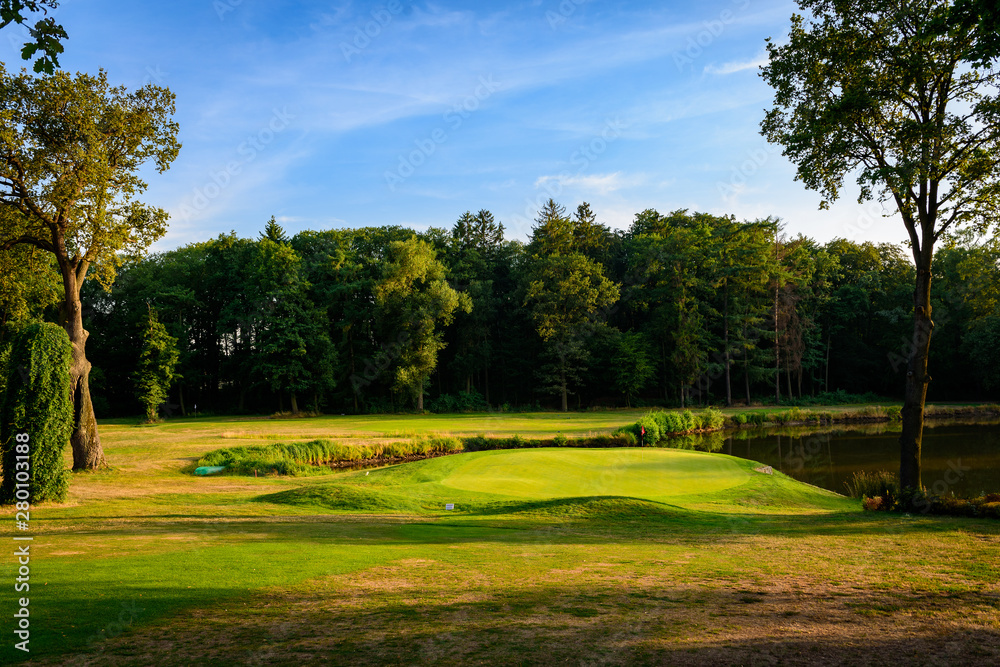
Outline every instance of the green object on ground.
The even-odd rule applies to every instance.
[[[220,472],[226,468],[226,466],[202,466],[195,469],[195,475],[207,475],[214,474]]]

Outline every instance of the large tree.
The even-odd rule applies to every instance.
[[[557,253],[546,257],[535,256],[528,272],[524,303],[530,310],[531,317],[553,363],[543,370],[549,378],[548,389],[560,396],[562,411],[567,411],[571,383],[577,380],[576,374],[585,356],[584,339],[593,326],[602,322],[607,312],[620,296],[619,286],[604,276],[601,266],[578,253],[563,255]]]
[[[395,357],[395,390],[408,392],[414,400],[418,411],[423,411],[425,385],[437,366],[438,352],[444,348],[443,332],[438,325],[448,326],[452,322],[456,311],[471,312],[472,302],[466,294],[455,291],[446,281],[446,270],[429,244],[414,237],[406,241],[394,241],[388,245],[381,281],[375,286],[375,298],[383,330],[393,342],[390,355]]]
[[[797,179],[824,196],[823,206],[840,195],[846,175],[856,175],[860,190],[859,200],[892,201],[907,233],[916,272],[913,333],[907,363],[902,424],[900,477],[903,488],[921,489],[920,459],[924,405],[928,384],[927,361],[933,323],[931,315],[931,270],[935,244],[958,227],[969,226],[985,234],[1000,209],[1000,105],[996,96],[997,72],[975,63],[980,32],[974,19],[956,23],[948,32],[939,28],[952,17],[953,3],[945,0],[799,0],[798,4],[811,18],[794,15],[787,44],[768,42],[769,64],[762,68],[762,76],[774,90],[774,104],[760,127],[770,141],[784,146],[783,154],[797,165]]]
[[[157,420],[159,408],[168,398],[170,386],[176,377],[175,370],[179,357],[177,346],[177,339],[170,335],[160,322],[157,313],[152,307],[148,307],[148,316],[141,336],[142,346],[133,379],[138,400],[144,406],[146,422],[151,424]]]
[[[62,322],[72,344],[71,392],[75,424],[71,439],[75,470],[99,467],[104,460],[89,390],[90,365],[84,352],[88,333],[83,327],[80,287],[90,275],[108,289],[118,266],[125,258],[141,256],[152,243],[165,233],[167,214],[162,209],[146,206],[135,199],[147,188],[138,171],[149,161],[162,174],[178,154],[177,125],[173,120],[174,94],[152,84],[131,92],[122,87],[111,87],[103,70],[96,75],[58,73],[39,79],[23,73],[12,77],[0,65],[0,250],[25,243],[54,254],[63,282]]]

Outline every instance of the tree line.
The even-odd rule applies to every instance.
[[[289,237],[272,217],[256,240],[233,233],[133,261],[120,268],[109,292],[89,282],[83,292],[94,405],[99,416],[167,413],[372,412],[424,410],[556,408],[565,410],[599,406],[725,404],[799,400],[834,391],[899,396],[908,352],[914,270],[903,246],[837,239],[823,244],[802,236],[788,238],[774,219],[747,221],[701,213],[642,211],[625,231],[610,229],[584,202],[571,213],[552,200],[540,211],[527,243],[505,238],[503,225],[487,210],[462,215],[452,227],[416,231],[398,226],[306,231]],[[938,250],[936,261],[938,344],[931,355],[934,399],[986,398],[998,388],[1000,328],[998,247],[966,235]],[[3,310],[5,320],[43,315],[37,267],[31,278],[20,283],[9,273]],[[50,274],[49,303],[57,301],[56,273]],[[169,393],[150,393],[150,387],[169,387]]]

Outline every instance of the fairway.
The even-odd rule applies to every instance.
[[[329,418],[294,420],[187,419],[148,427],[120,424],[104,427],[108,470],[72,476],[69,502],[32,508],[31,656],[1,647],[0,663],[120,665],[485,664],[746,664],[759,653],[761,664],[806,662],[820,653],[863,665],[871,649],[916,658],[897,643],[919,638],[924,656],[1000,659],[1000,576],[993,551],[1000,535],[997,522],[862,512],[858,502],[785,476],[755,472],[758,463],[719,454],[656,448],[605,449],[551,448],[469,452],[378,468],[316,471],[302,476],[193,476],[190,465],[207,451],[237,443],[331,437],[350,444],[406,430],[451,435],[482,430],[517,434],[606,433],[630,414],[570,414],[469,416]],[[946,625],[963,634],[940,635]]]
[[[543,499],[611,495],[650,499],[669,496],[714,492],[742,484],[748,480],[749,474],[732,460],[689,451],[642,449],[584,450],[545,449],[525,451],[489,452],[487,456],[469,457],[440,482],[444,485],[457,489],[522,498]]]

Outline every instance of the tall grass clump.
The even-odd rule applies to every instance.
[[[311,468],[339,463],[436,455],[463,451],[463,442],[458,438],[426,437],[403,442],[392,442],[363,445],[347,445],[329,440],[316,440],[304,443],[299,443],[233,447],[212,451],[198,461],[198,466],[225,466],[228,472],[239,474],[253,474],[257,471],[291,475],[303,474]]]
[[[886,471],[877,471],[873,472],[863,471],[856,471],[845,484],[849,496],[855,498],[883,498],[884,505],[891,506],[899,494],[899,482],[897,473]]]

